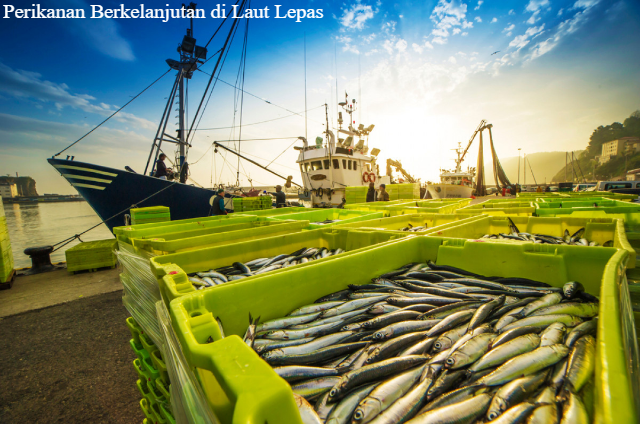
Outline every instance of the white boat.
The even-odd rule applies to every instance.
[[[302,136],[303,146],[293,147],[300,152],[297,161],[299,165],[303,183],[303,187],[299,194],[299,199],[310,202],[313,207],[337,207],[345,202],[345,186],[368,186],[370,182],[374,182],[376,190],[381,183],[390,184],[390,176],[381,176],[376,159],[381,150],[374,148],[369,151],[368,137],[375,125],[364,127],[363,123],[354,129],[353,113],[356,109],[356,99],[352,100],[350,104],[347,100],[338,104],[349,114],[349,124],[346,130],[342,128],[343,120],[340,111],[338,122],[339,126],[338,135],[343,135],[347,138],[335,138],[335,134],[330,129],[324,133],[325,137],[316,137],[315,144],[311,144]]]
[[[461,164],[463,160],[461,157],[462,152],[459,142],[459,147],[455,150],[457,154],[456,165],[456,169],[453,171],[441,169],[440,179],[440,183],[427,183],[427,191],[433,199],[454,198],[470,198],[474,191],[475,168],[467,168],[467,171],[462,171]]]

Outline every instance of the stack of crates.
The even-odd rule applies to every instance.
[[[411,199],[420,199],[420,187],[418,183],[407,183],[405,184],[392,184],[386,185],[385,189],[389,194],[390,200]]]
[[[131,221],[131,225],[150,223],[163,222],[171,220],[170,213],[170,208],[163,206],[155,206],[151,207],[139,208],[134,208],[130,209]]]
[[[234,212],[244,212],[248,211],[269,209],[272,208],[272,197],[269,195],[265,196],[253,197],[241,197],[233,198],[233,204]]]
[[[0,284],[9,283],[13,276],[13,269],[14,265],[11,247],[3,204],[0,200]]]
[[[94,271],[98,269],[107,267],[114,268],[117,260],[114,251],[116,249],[117,239],[110,239],[86,242],[83,242],[67,250],[65,254],[68,272],[72,274],[81,271],[87,270]]]
[[[347,186],[345,189],[345,196],[346,204],[366,203],[366,195],[368,190],[368,186]]]
[[[130,345],[137,357],[132,363],[139,377],[136,384],[142,396],[140,405],[148,423],[159,423],[176,424],[172,409],[170,393],[170,382],[168,372],[160,350],[131,316],[125,321],[132,335]]]

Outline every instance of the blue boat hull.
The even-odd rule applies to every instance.
[[[170,208],[172,220],[193,218],[209,216],[211,208],[209,201],[216,194],[211,190],[205,189],[172,181],[163,180],[141,174],[75,161],[56,159],[48,159],[49,163],[56,168],[89,204],[111,231],[113,227],[125,225],[124,215],[129,213],[129,208],[156,206],[166,206]]]

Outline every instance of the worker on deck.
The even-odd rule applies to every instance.
[[[286,196],[284,192],[283,193],[282,188],[279,184],[275,187],[277,192],[273,193],[269,193],[275,196],[276,200],[276,208],[280,208],[286,205]]]
[[[155,177],[160,179],[167,180],[168,171],[164,161],[166,159],[166,155],[163,153],[161,153],[156,163],[156,170],[154,176]]]
[[[220,188],[217,190],[217,194],[214,198],[212,204],[212,216],[222,215],[226,215],[228,214],[225,208],[224,201],[224,189]]]
[[[379,188],[380,192],[378,198],[378,200],[383,201],[390,201],[389,194],[385,189],[386,188],[385,184],[380,184]]]
[[[377,195],[374,184],[373,182],[370,182],[366,197],[366,202],[372,202],[376,201],[377,197]]]

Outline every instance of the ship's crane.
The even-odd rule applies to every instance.
[[[396,171],[401,173],[407,182],[411,183],[418,183],[419,181],[406,172],[399,161],[396,161],[391,159],[387,159],[387,176],[391,177],[392,173],[392,167],[395,167]]]
[[[462,163],[467,152],[471,146],[477,134],[483,130],[485,128],[486,124],[486,120],[482,120],[472,135],[467,146],[461,156],[458,163]]]

